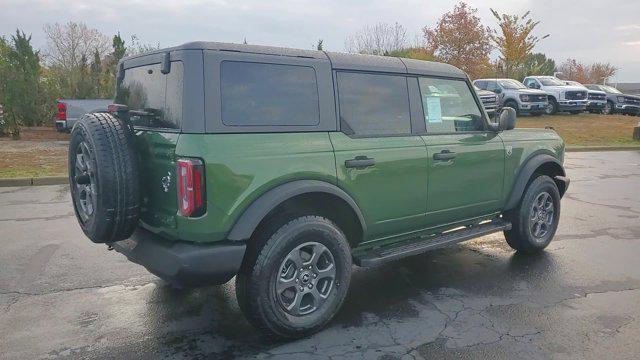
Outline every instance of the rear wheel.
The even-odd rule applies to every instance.
[[[344,234],[333,222],[321,216],[303,216],[287,221],[275,221],[264,229],[258,237],[252,240],[242,268],[236,279],[236,293],[240,307],[249,321],[270,337],[290,339],[307,336],[322,329],[338,311],[347,293],[351,272],[351,258],[349,246]]]
[[[94,113],[86,115],[74,126],[69,145],[68,163],[70,188],[76,217],[84,233],[93,241],[99,243],[109,243],[121,240],[129,237],[137,225],[139,209],[139,181],[137,161],[133,148],[133,141],[131,133],[121,121],[109,114],[103,113]]]
[[[505,232],[505,237],[508,244],[516,251],[527,253],[533,253],[543,250],[551,241],[557,229],[560,212],[560,195],[556,184],[549,176],[543,175],[539,175],[532,180],[525,191],[519,204],[515,209],[511,210],[504,214],[505,218],[512,223],[512,229]]]

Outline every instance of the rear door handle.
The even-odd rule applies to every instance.
[[[362,169],[376,165],[375,164],[375,159],[371,158],[369,158],[366,156],[357,156],[353,159],[345,160],[345,167],[348,168]]]
[[[433,157],[434,160],[444,161],[453,159],[456,157],[456,153],[449,150],[442,150],[441,152],[437,153],[434,154]]]

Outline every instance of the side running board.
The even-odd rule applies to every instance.
[[[497,219],[490,222],[472,226],[428,237],[423,237],[409,241],[376,248],[359,253],[353,253],[354,264],[363,267],[368,267],[410,256],[417,255],[432,250],[486,235],[497,232],[511,229],[511,223],[501,219]]]

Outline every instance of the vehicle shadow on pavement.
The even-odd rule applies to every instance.
[[[379,326],[380,322],[393,322],[392,331],[402,333],[403,321],[419,319],[423,324],[421,331],[428,333],[439,333],[442,319],[429,319],[438,313],[424,315],[417,303],[431,303],[430,297],[440,297],[454,294],[457,300],[477,296],[507,296],[522,289],[523,283],[529,288],[541,288],[559,272],[552,253],[545,252],[534,255],[522,255],[513,253],[509,256],[499,255],[492,251],[485,252],[465,245],[441,250],[368,269],[355,268],[348,296],[342,309],[327,329],[308,338],[290,342],[274,342],[263,337],[242,315],[236,302],[233,281],[225,285],[193,289],[175,289],[161,282],[152,292],[148,301],[149,327],[166,326],[165,335],[158,340],[158,345],[170,355],[198,356],[215,354],[216,358],[248,357],[259,354],[274,354],[314,352],[318,347],[343,346],[351,343],[356,349],[368,334],[383,331]],[[398,345],[408,345],[413,339],[398,337]],[[437,336],[429,339],[423,344],[446,340]]]

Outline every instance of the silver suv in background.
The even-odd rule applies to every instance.
[[[539,89],[545,91],[548,95],[549,104],[546,113],[549,114],[554,114],[560,111],[567,111],[573,114],[577,114],[586,110],[588,101],[587,99],[588,95],[587,90],[583,87],[569,86],[563,81],[553,76],[529,76],[524,79],[523,83],[529,88],[534,89]]]
[[[582,84],[576,81],[570,81],[566,80],[565,82],[567,85],[585,88],[588,92],[587,111],[591,113],[601,113],[604,108],[606,107],[607,101],[606,93],[602,91],[589,89]]]
[[[500,107],[510,107],[516,110],[518,114],[523,114],[540,115],[544,113],[548,106],[547,95],[544,91],[539,90],[529,89],[520,82],[516,80],[503,78],[504,79],[480,79],[473,81],[474,85],[483,90],[491,91],[498,95],[498,102]]]
[[[498,95],[493,92],[481,89],[474,85],[474,89],[482,103],[483,106],[490,118],[494,118],[499,108],[498,100],[499,100]]]
[[[608,114],[621,113],[627,115],[636,115],[640,114],[640,96],[624,94],[617,89],[611,86],[594,84],[587,84],[586,87],[590,90],[596,90],[606,92],[607,103],[603,110],[603,114]]]
[[[88,113],[103,112],[108,112],[108,106],[114,102],[110,99],[59,99],[56,101],[57,105],[57,112],[55,118],[55,126],[57,131],[62,132],[70,132],[77,121],[84,115]]]

